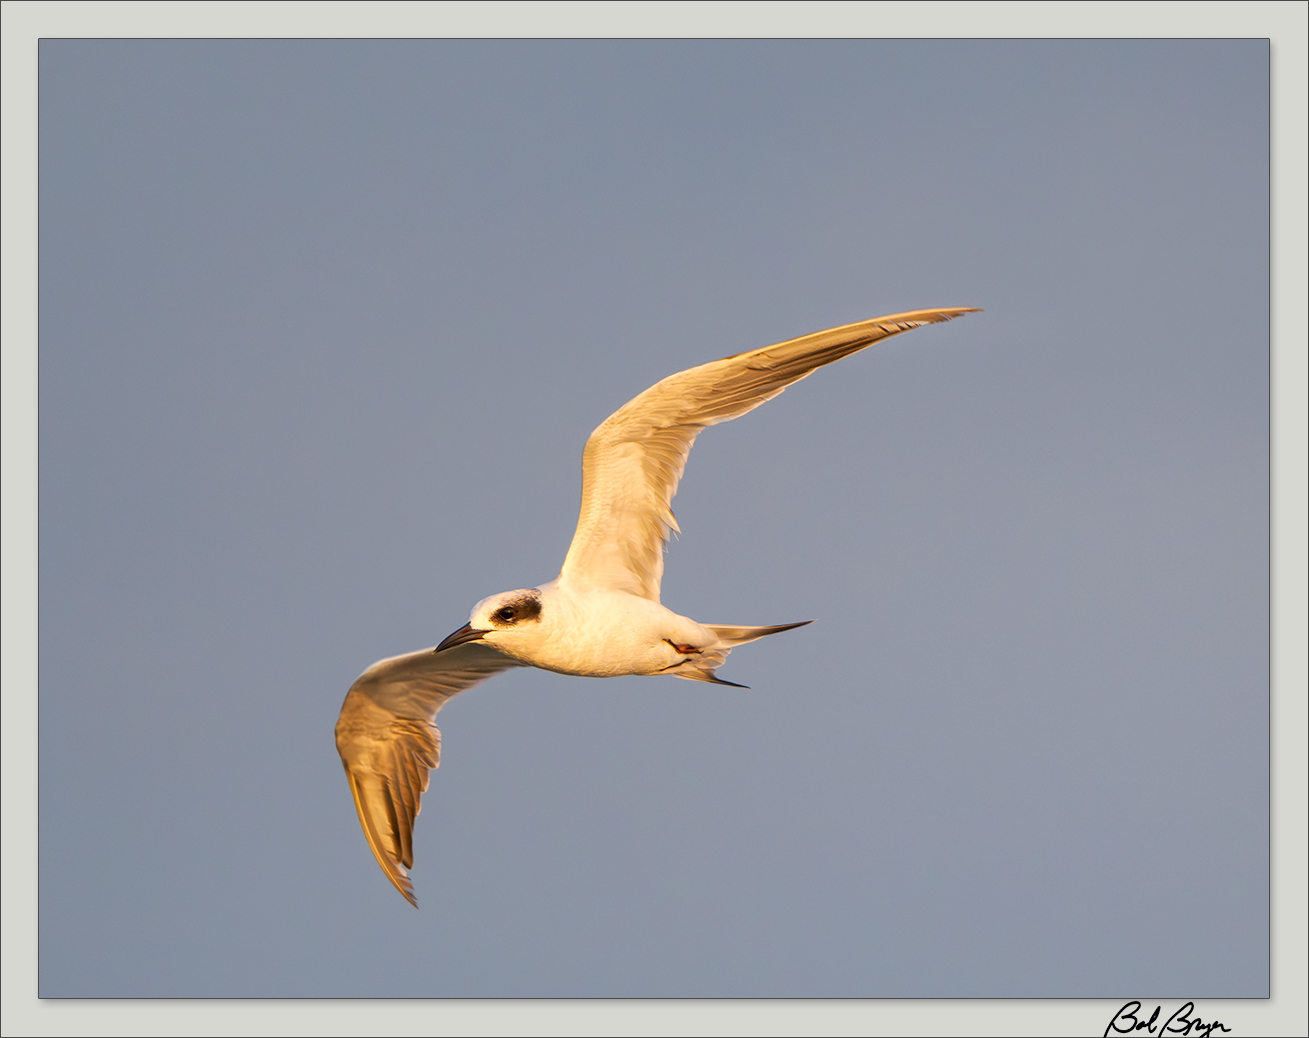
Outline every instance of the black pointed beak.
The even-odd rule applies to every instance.
[[[473,629],[468,623],[448,636],[432,651],[437,653],[457,645],[481,639],[490,630]]]

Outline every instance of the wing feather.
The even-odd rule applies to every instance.
[[[663,568],[663,548],[670,531],[679,530],[670,506],[696,436],[706,427],[737,418],[781,393],[785,388],[816,370],[890,336],[974,311],[974,307],[911,311],[838,327],[695,367],[665,378],[624,405],[593,432],[584,449],[582,498],[578,526],[560,575],[560,582],[582,587],[617,589],[658,602]]]
[[[336,727],[336,741],[364,834],[382,870],[412,905],[418,906],[407,871],[413,864],[412,832],[431,773],[440,763],[440,733],[434,722],[439,709],[451,698],[503,670],[522,665],[482,643],[470,642],[435,653],[431,648],[376,662],[354,682],[347,694]]]

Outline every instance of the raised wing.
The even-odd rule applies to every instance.
[[[952,308],[908,312],[837,327],[695,367],[663,379],[615,412],[593,432],[584,449],[582,499],[578,526],[559,578],[563,585],[621,590],[655,601],[659,600],[664,544],[670,531],[679,529],[670,507],[694,439],[705,427],[735,419],[781,393],[785,388],[816,370],[888,337],[925,325],[946,321],[976,308]]]
[[[412,867],[412,832],[429,780],[429,772],[440,764],[440,733],[433,721],[447,700],[503,670],[522,665],[482,643],[470,642],[434,653],[431,648],[375,662],[350,686],[335,729],[337,747],[345,768],[364,835],[384,872],[411,904],[418,906],[406,869]]]

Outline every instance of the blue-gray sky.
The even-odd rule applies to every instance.
[[[41,47],[41,992],[46,995],[433,995],[1258,996],[1268,993],[1267,781],[1268,45],[1244,42],[328,42],[46,41]],[[675,506],[684,535],[670,547],[665,604],[716,623],[820,622],[736,652],[722,674],[750,692],[636,677],[602,682],[521,671],[459,698],[441,714],[446,751],[416,830],[417,913],[384,881],[360,834],[330,733],[345,687],[373,659],[438,641],[483,594],[553,578],[575,522],[580,446],[595,423],[660,376],[715,357],[883,312],[959,304],[987,312],[900,338],[816,375],[752,415],[701,437]]]

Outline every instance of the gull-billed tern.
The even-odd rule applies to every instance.
[[[529,666],[577,676],[664,675],[728,685],[715,674],[734,647],[811,622],[759,627],[698,623],[659,604],[664,546],[670,532],[679,529],[670,507],[694,440],[705,427],[738,418],[816,370],[890,336],[973,312],[975,307],[911,311],[840,326],[682,371],[658,382],[616,411],[592,433],[584,448],[581,507],[577,529],[558,578],[538,587],[502,592],[476,603],[466,624],[435,647],[375,662],[349,688],[334,733],[366,839],[389,880],[417,907],[407,869],[412,867],[412,831],[431,772],[439,763],[441,734],[433,722],[447,700],[507,668]]]

